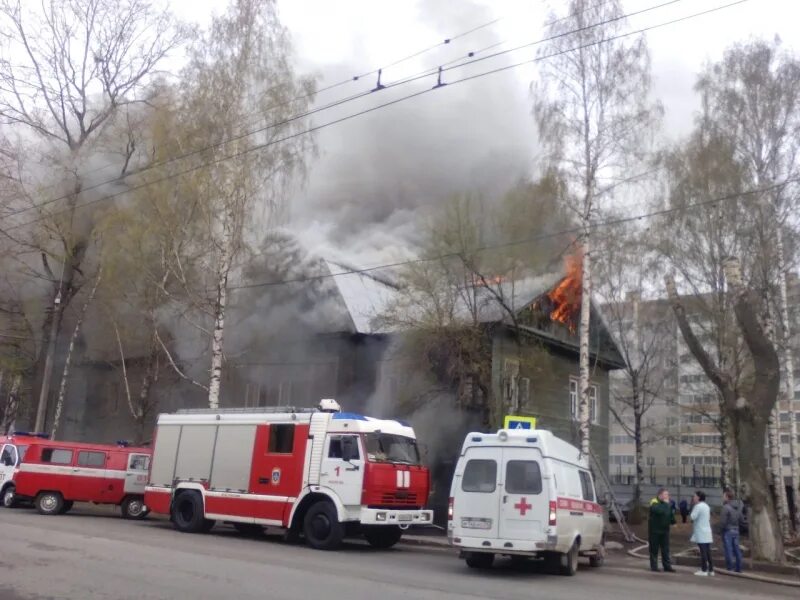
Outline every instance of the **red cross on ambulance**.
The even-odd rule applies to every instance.
[[[525,516],[528,510],[532,509],[532,505],[528,503],[526,497],[522,497],[519,503],[515,504],[514,507],[515,509],[519,510],[521,516]]]

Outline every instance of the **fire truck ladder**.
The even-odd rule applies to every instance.
[[[272,407],[228,408],[222,408],[214,409],[206,408],[180,409],[175,412],[178,414],[235,414],[258,413],[264,414],[283,413],[289,413],[304,414],[321,412],[318,408],[302,408],[286,406],[270,406]]]
[[[631,543],[637,541],[635,535],[628,525],[623,511],[614,494],[610,483],[601,465],[593,451],[590,451],[591,458],[594,465],[594,472],[598,474],[604,488],[609,510],[614,516],[626,542]]]

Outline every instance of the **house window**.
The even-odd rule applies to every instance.
[[[520,406],[527,406],[530,401],[530,378],[524,377],[520,378],[519,385],[519,398]]]
[[[571,377],[569,383],[570,405],[570,413],[573,420],[579,420],[579,404],[578,399],[579,395],[578,390],[578,380]],[[596,385],[589,385],[589,401],[590,423],[597,423],[598,412],[597,411],[597,399],[598,397]]]

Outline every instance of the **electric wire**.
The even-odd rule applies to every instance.
[[[737,1],[657,24],[552,53],[467,76],[407,95],[307,129],[227,155],[154,180],[145,182],[60,211],[55,211],[32,220],[5,227],[6,232],[31,225],[56,215],[99,203],[153,185],[259,150],[332,126],[431,92],[446,86],[473,80],[590,47],[628,37],[702,16],[747,2],[750,0],[737,0]],[[632,14],[636,14],[678,2],[683,0],[673,0]],[[72,196],[67,195],[45,201],[37,206],[55,202]],[[125,177],[89,187],[85,191],[99,186],[122,181]],[[587,28],[562,33],[554,37],[561,37]],[[479,62],[489,57],[483,57],[472,62]],[[618,20],[625,17],[616,17],[608,22]],[[593,27],[601,25],[596,23]]]

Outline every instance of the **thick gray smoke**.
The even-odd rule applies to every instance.
[[[312,167],[307,186],[290,209],[292,228],[326,230],[329,242],[345,251],[367,237],[376,243],[369,255],[386,256],[386,234],[398,248],[413,240],[420,210],[435,207],[450,195],[460,192],[480,193],[490,199],[504,191],[529,172],[535,145],[535,133],[527,86],[513,70],[440,89],[321,130],[318,135],[320,154]],[[421,21],[434,25],[443,39],[491,20],[485,7],[462,3],[455,4],[437,0],[426,0],[417,4]],[[383,84],[395,81],[500,41],[490,27],[383,72]],[[315,115],[315,124],[325,123],[418,91],[430,89],[436,82],[435,75],[423,80],[377,92],[368,97]],[[317,106],[374,87],[375,77],[319,94]],[[333,70],[327,69],[321,87],[372,68],[367,55],[362,64],[342,65]],[[445,73],[445,82],[507,64],[508,60],[496,59]]]

